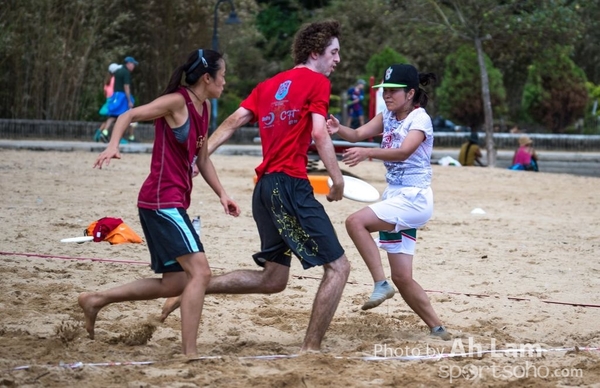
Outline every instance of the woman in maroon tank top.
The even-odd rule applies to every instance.
[[[192,187],[192,178],[199,172],[219,198],[226,214],[237,217],[240,212],[238,205],[227,195],[220,182],[209,156],[206,138],[211,109],[209,99],[220,97],[225,83],[225,61],[217,51],[200,49],[191,53],[185,63],[175,69],[168,85],[162,95],[150,103],[132,109],[124,113],[117,119],[110,142],[107,147],[98,157],[94,165],[100,169],[114,159],[120,159],[119,142],[129,123],[154,120],[155,136],[150,172],[139,193],[138,204],[141,223],[151,257],[151,266],[155,273],[162,274],[162,278],[146,278],[103,291],[82,293],[77,301],[84,312],[86,329],[93,339],[96,319],[100,310],[110,303],[138,300],[146,300],[181,295],[182,352],[187,355],[197,355],[196,341],[205,294],[211,273],[200,238],[194,228],[187,213]]]

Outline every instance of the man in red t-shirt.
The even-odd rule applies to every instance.
[[[315,199],[306,171],[308,147],[313,140],[333,183],[327,198],[330,202],[342,199],[344,183],[331,139],[326,128],[331,85],[328,77],[340,61],[338,39],[340,28],[338,21],[324,21],[305,25],[295,36],[292,49],[295,67],[280,73],[258,85],[236,111],[224,121],[209,139],[209,154],[229,139],[237,129],[250,122],[259,122],[263,161],[256,169],[258,181],[253,194],[252,209],[261,240],[261,251],[253,255],[254,261],[264,270],[239,270],[211,278],[206,293],[263,293],[270,294],[283,291],[288,282],[292,253],[299,258],[305,270],[321,264],[324,268],[323,279],[315,298],[311,317],[301,351],[320,351],[321,342],[337,308],[350,270],[350,265],[338,240],[332,224],[321,203]],[[169,299],[163,307],[162,320],[177,307],[177,300]]]

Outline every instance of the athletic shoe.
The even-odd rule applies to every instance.
[[[370,298],[361,308],[363,310],[367,310],[376,307],[382,303],[386,300],[391,298],[395,295],[395,290],[386,280],[380,285],[376,285],[374,290]]]
[[[100,141],[102,141],[104,143],[108,143],[109,141],[109,133],[107,129],[105,129],[101,131],[100,137]]]
[[[119,144],[124,145],[124,144],[128,144],[129,142],[128,140],[124,139],[120,139],[120,140]]]
[[[93,139],[95,142],[99,142],[101,139],[102,131],[99,129],[97,129],[94,134]]]
[[[430,335],[436,337],[438,337],[442,339],[447,341],[452,339],[452,335],[448,332],[444,326],[438,326],[431,328],[431,332]]]

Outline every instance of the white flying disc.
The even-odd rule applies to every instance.
[[[379,200],[380,194],[376,188],[367,182],[363,180],[349,176],[343,175],[344,183],[344,190],[343,197],[356,201],[365,202],[374,202]],[[332,178],[328,178],[328,185],[330,188],[333,184]]]
[[[61,239],[61,242],[66,243],[74,242],[75,243],[81,243],[91,241],[93,240],[93,236],[78,236],[80,237],[76,237]]]

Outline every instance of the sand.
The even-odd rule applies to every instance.
[[[56,387],[161,386],[293,387],[416,386],[533,386],[598,385],[600,370],[600,303],[600,235],[600,178],[491,169],[434,166],[435,212],[429,223],[419,233],[413,275],[427,291],[435,309],[455,338],[451,341],[430,338],[426,327],[399,296],[366,313],[359,308],[372,289],[370,275],[343,227],[345,218],[365,204],[348,200],[328,204],[323,195],[316,196],[327,209],[353,267],[339,307],[324,340],[322,353],[297,356],[303,338],[322,271],[318,268],[306,271],[294,260],[287,290],[275,295],[207,295],[198,342],[201,359],[187,362],[179,356],[181,344],[179,310],[162,323],[155,323],[164,299],[110,305],[101,311],[96,322],[96,340],[90,340],[83,328],[83,314],[76,302],[79,292],[105,289],[142,277],[151,277],[146,244],[60,243],[61,238],[80,236],[89,223],[105,216],[120,217],[143,237],[135,204],[139,187],[148,173],[150,154],[127,154],[104,170],[91,169],[97,154],[82,152],[0,151],[0,270],[3,276],[0,289],[0,386]],[[258,157],[214,155],[212,159],[227,190],[243,208],[239,219],[224,215],[217,198],[200,177],[196,179],[189,215],[202,217],[202,238],[214,275],[237,268],[256,269],[250,255],[260,246],[251,212],[252,176]],[[376,160],[345,169],[371,183],[382,192],[385,186],[383,165]],[[470,214],[475,207],[485,210],[485,215]],[[476,355],[456,357],[472,350]],[[502,353],[509,348],[523,352]],[[434,354],[444,357],[425,359]],[[276,355],[282,358],[259,358]]]

